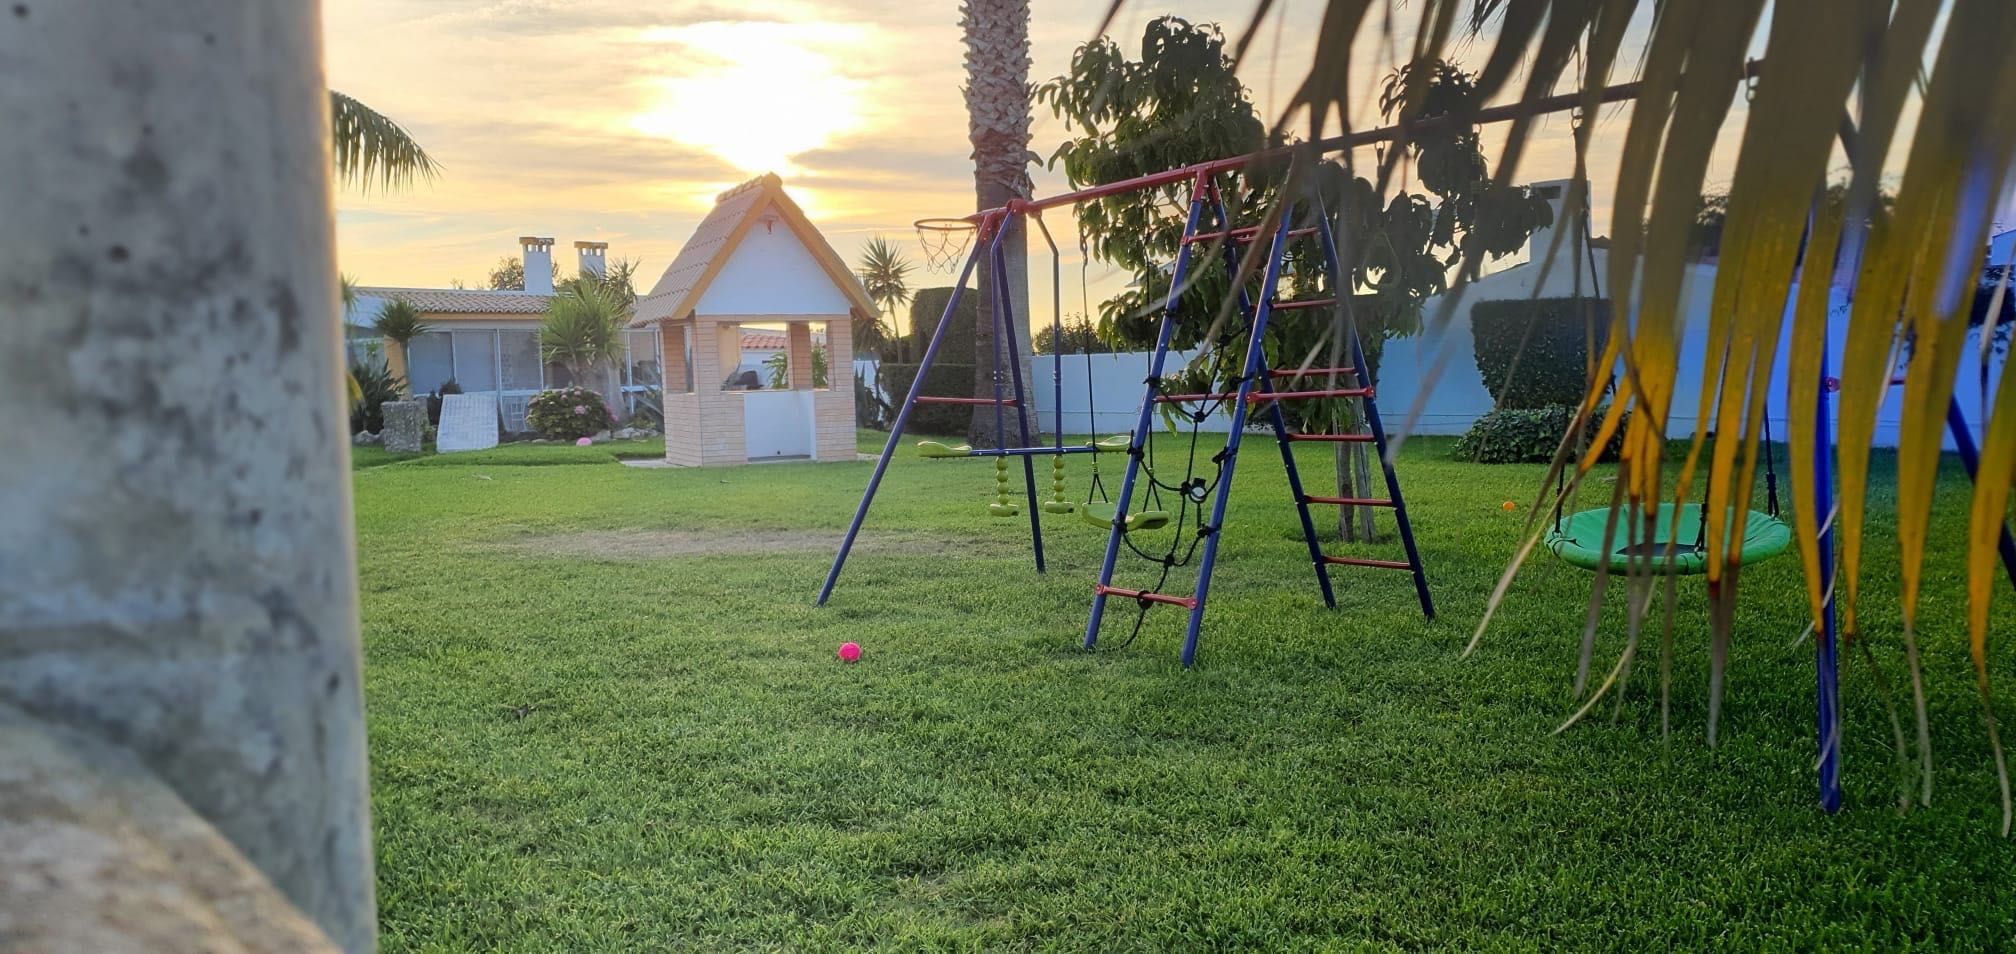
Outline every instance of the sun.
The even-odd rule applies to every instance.
[[[746,172],[793,172],[792,157],[823,147],[861,126],[866,83],[844,75],[834,56],[862,44],[859,31],[768,21],[718,21],[647,31],[647,40],[676,43],[682,72],[659,79],[660,98],[652,109],[634,117],[631,125],[641,133],[668,138],[708,152]]]

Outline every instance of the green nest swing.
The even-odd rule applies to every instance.
[[[1610,572],[1626,573],[1648,569],[1661,574],[1694,575],[1706,572],[1708,557],[1701,504],[1660,504],[1649,537],[1634,540],[1629,515],[1619,514],[1613,527],[1609,508],[1587,510],[1563,517],[1547,534],[1544,542],[1554,554],[1568,564],[1592,571],[1607,567]],[[1741,566],[1774,558],[1787,550],[1794,541],[1790,527],[1776,516],[1752,510],[1748,514],[1740,544],[1727,547]],[[1724,532],[1734,528],[1733,508]]]

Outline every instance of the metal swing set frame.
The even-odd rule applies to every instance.
[[[1052,252],[1053,291],[1061,268],[1057,246],[1042,221],[1042,212],[1079,203],[1187,183],[1192,185],[1191,218],[1179,255],[1181,265],[1196,242],[1213,241],[1229,246],[1258,237],[1255,228],[1235,229],[1228,221],[1216,232],[1200,233],[1195,230],[1208,190],[1218,175],[1286,162],[1299,155],[1320,156],[1383,142],[1404,141],[1413,134],[1462,120],[1477,125],[1561,112],[1586,106],[1582,92],[1487,108],[1465,117],[1435,117],[1190,165],[1046,197],[1015,201],[963,217],[920,220],[920,229],[936,232],[958,231],[954,223],[968,223],[976,236],[817,598],[823,606],[832,594],[917,403],[992,406],[995,410],[996,448],[962,448],[941,446],[929,453],[934,457],[975,457],[997,459],[997,507],[1006,504],[1006,457],[1023,459],[1024,502],[1029,509],[1031,544],[1036,571],[1046,570],[1033,457],[1096,454],[1121,450],[1111,443],[1065,444],[1062,439],[1061,373],[1053,370],[1056,398],[1052,444],[1035,444],[1026,397],[1033,394],[1022,379],[1013,302],[1003,278],[1007,273],[1002,241],[1013,218],[1034,222]],[[989,283],[997,344],[993,350],[995,385],[993,397],[926,396],[920,391],[983,255],[996,280]],[[1194,657],[1198,621],[1201,619],[1201,598],[1115,589],[1108,587],[1139,459],[1130,460],[1128,476],[1122,480],[1114,538],[1110,539],[1094,607],[1102,607],[1108,594],[1189,607],[1194,612],[1184,654],[1186,666]],[[1412,569],[1424,613],[1432,617],[1433,609],[1410,530],[1404,531],[1409,561],[1359,561],[1356,558],[1323,557],[1311,545],[1326,603],[1332,602],[1324,561]],[[1159,376],[1173,321],[1176,294],[1183,284],[1181,273],[1172,281],[1172,294],[1165,306],[1156,361],[1151,373],[1151,390],[1141,404],[1129,456],[1138,455],[1156,398],[1152,378]],[[1642,84],[1624,82],[1594,92],[1594,104],[1606,104],[1635,98]],[[1307,498],[1295,489],[1306,525],[1308,502],[1354,505],[1349,498]],[[1277,229],[1276,242],[1309,237],[1319,229]],[[1009,442],[1006,410],[1014,409],[1019,442]],[[1095,611],[1085,639],[1088,648],[1096,641],[1099,614]],[[1248,396],[1243,382],[1235,410],[1243,423]],[[1208,580],[1216,536],[1208,542],[1203,580]],[[1296,439],[1357,438],[1358,435],[1293,435]],[[1324,228],[1328,256],[1334,264],[1336,249]],[[1389,462],[1385,463],[1389,487],[1397,491]],[[1311,369],[1310,374],[1349,369]],[[1376,439],[1384,456],[1383,432]],[[1013,396],[1004,393],[1004,384],[1013,387]],[[1353,367],[1365,366],[1355,355]]]
[[[1197,218],[1207,189],[1216,175],[1286,161],[1297,155],[1320,156],[1361,146],[1409,139],[1410,134],[1461,119],[1475,126],[1635,99],[1642,85],[1633,81],[1593,91],[1593,97],[1577,92],[1480,110],[1466,117],[1437,117],[1201,163],[1049,197],[1021,200],[957,220],[971,224],[978,238],[924,354],[919,369],[818,596],[820,606],[828,601],[916,403],[991,404],[996,410],[997,445],[1007,445],[1005,408],[1015,408],[1021,444],[945,455],[995,458],[1004,467],[1006,457],[1021,457],[1036,569],[1043,572],[1044,562],[1033,457],[1101,452],[1110,449],[1097,444],[1069,445],[1062,443],[1061,378],[1053,371],[1057,400],[1054,443],[1047,446],[1033,444],[1028,427],[1030,409],[1021,397],[1029,394],[1021,375],[1012,305],[1004,280],[991,282],[999,344],[995,349],[996,395],[990,398],[931,398],[918,392],[983,252],[997,277],[1007,274],[1001,244],[1011,218],[1033,219],[1053,252],[1053,280],[1057,269],[1056,247],[1041,219],[1041,212],[1091,200],[1186,183],[1193,184],[1190,215],[1169,302],[1165,307],[1154,366],[1131,439],[1129,468],[1123,483],[1085,641],[1086,649],[1094,646],[1105,599],[1110,595],[1135,598],[1145,608],[1151,603],[1185,606],[1193,611],[1182,660],[1188,666],[1194,655],[1203,594],[1218,536],[1211,532],[1198,594],[1191,597],[1119,589],[1108,586],[1131,495],[1153,403],[1206,395],[1158,395],[1155,390],[1173,322],[1176,295],[1191,245],[1203,239],[1231,245],[1240,239],[1257,239],[1257,228],[1237,229],[1225,221],[1215,233],[1197,233]],[[1819,803],[1830,814],[1841,807],[1838,657],[1833,600],[1830,592],[1815,643]],[[1817,395],[1819,431],[1811,461],[1816,491],[1815,506],[1824,514],[1833,507],[1829,397],[1824,390]],[[1266,404],[1278,420],[1280,394],[1248,393],[1265,321],[1251,327],[1247,373],[1240,385],[1231,442],[1235,445],[1250,397]],[[1970,478],[1976,468],[1978,453],[1956,402],[1949,407],[1949,423]],[[1831,579],[1834,562],[1834,529],[1830,521],[1820,529],[1820,574]],[[2016,548],[2005,526],[1998,548],[2012,585],[2016,585]],[[1410,533],[1403,528],[1424,611],[1432,617],[1433,612]],[[1285,456],[1304,522],[1308,526],[1307,502],[1350,502],[1304,496],[1294,475],[1292,456]],[[1277,265],[1280,244],[1311,230],[1291,230],[1285,212],[1275,232]],[[1399,500],[1381,433],[1376,438],[1394,499]],[[1327,603],[1331,593],[1321,554],[1314,549],[1314,555]],[[1329,264],[1334,270],[1336,250],[1326,228],[1321,228]],[[1001,392],[1004,362],[1017,397],[1006,399]],[[1272,377],[1283,372],[1268,372],[1262,363],[1262,391],[1270,390]],[[1761,62],[1745,64],[1749,76],[1761,71]],[[1214,519],[1223,519],[1222,491]],[[1264,315],[1269,303],[1263,301],[1256,310]],[[1354,355],[1356,366],[1363,367],[1362,357]],[[1230,472],[1220,475],[1229,484]]]

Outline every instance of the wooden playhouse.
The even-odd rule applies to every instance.
[[[852,460],[856,456],[852,321],[872,318],[876,309],[855,276],[785,192],[777,175],[766,174],[721,193],[712,209],[650,291],[638,301],[631,328],[657,328],[664,358],[664,413],[668,463],[687,466],[728,465],[771,460]],[[752,337],[772,337],[782,348],[753,352],[744,343]]]

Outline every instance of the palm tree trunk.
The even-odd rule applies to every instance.
[[[376,949],[355,558],[330,195],[329,116],[317,3],[193,0],[170,4],[69,0],[15,5],[4,26],[0,179],[0,311],[7,323],[0,447],[35,449],[0,456],[0,566],[0,705],[128,749],[347,952]],[[141,905],[128,924],[142,927],[158,909]],[[135,812],[142,837],[167,834]]]
[[[962,6],[962,26],[966,48],[967,85],[964,92],[969,114],[969,136],[974,148],[977,208],[984,209],[1004,206],[1010,199],[1027,196],[1032,187],[1028,172],[1030,132],[1028,0],[968,0]],[[974,396],[992,398],[995,388],[996,320],[993,307],[993,278],[985,266],[978,270]],[[1018,334],[1027,330],[1027,247],[1021,221],[1015,219],[1002,239],[1009,293],[1018,322]],[[976,404],[968,435],[975,446],[995,446],[996,407]],[[1016,343],[1024,382],[1030,379],[1026,339]],[[1005,394],[1012,388],[1012,379],[1000,382]]]

